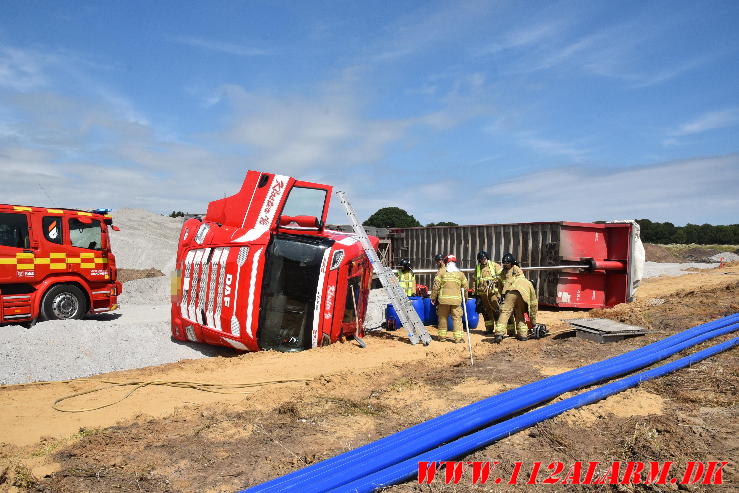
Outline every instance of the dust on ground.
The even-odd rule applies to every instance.
[[[158,269],[153,268],[145,269],[129,269],[123,268],[121,269],[117,269],[117,280],[123,283],[133,280],[143,279],[146,278],[161,277],[166,275]]]
[[[642,346],[702,322],[739,312],[739,265],[722,270],[712,269],[680,278],[657,278],[644,281],[635,302],[589,313],[566,310],[543,311],[541,319],[559,336],[522,343],[509,339],[495,346],[480,328],[472,332],[476,364],[470,367],[466,344],[435,343],[426,348],[408,344],[402,331],[368,336],[366,350],[350,342],[293,354],[265,352],[184,362],[99,376],[95,379],[0,388],[0,427],[3,431],[0,452],[0,490],[83,492],[233,491],[256,484],[342,452],[494,394]],[[548,420],[469,455],[465,460],[500,461],[499,474],[511,473],[514,462],[555,462],[633,460],[673,461],[678,468],[689,460],[734,460],[739,442],[739,351],[734,350],[602,401]],[[275,381],[246,395],[205,393],[186,388],[144,387],[114,406],[92,412],[66,413],[51,410],[50,404],[61,396],[96,388],[101,381],[208,381],[225,383]],[[611,344],[600,344],[567,336],[564,319],[588,316],[606,317],[648,327],[648,335]],[[480,491],[480,486],[465,485],[420,487],[412,481],[388,488],[392,491]],[[61,404],[68,408],[101,405],[123,395],[116,393],[91,394]],[[723,470],[727,485],[739,485],[736,463]],[[495,485],[495,491],[520,491],[520,486]],[[593,491],[593,487],[568,485],[567,491]],[[277,383],[289,379],[309,379],[301,382]],[[548,484],[545,491],[562,491]]]

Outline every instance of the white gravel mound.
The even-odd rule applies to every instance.
[[[168,275],[175,268],[177,245],[183,222],[182,218],[173,218],[138,209],[121,209],[113,211],[113,224],[121,228],[119,232],[111,231],[111,241],[113,253],[116,257],[116,263],[119,268],[141,269],[156,268]]]
[[[739,261],[739,254],[731,252],[722,252],[712,256],[708,258],[715,262],[722,262],[722,258],[724,262],[734,262]]]
[[[170,306],[168,302],[168,285],[165,277],[129,281],[123,287],[131,292],[121,299],[154,301],[158,303],[140,304],[123,303],[119,311],[80,320],[40,322],[30,329],[17,325],[5,326],[0,331],[0,384],[15,384],[39,381],[53,381],[84,377],[115,371],[126,370],[218,355],[237,355],[235,351],[221,347],[173,341],[170,336]]]
[[[663,276],[674,277],[692,273],[695,273],[687,270],[691,268],[704,269],[709,269],[718,267],[719,263],[661,263],[648,261],[645,263],[644,278],[647,278]]]
[[[169,305],[170,301],[170,276],[147,278],[129,281],[123,284],[123,293],[119,296],[118,301],[121,306],[134,305],[150,305],[154,306],[165,305]]]

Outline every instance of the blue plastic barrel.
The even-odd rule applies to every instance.
[[[424,308],[424,314],[423,319],[424,325],[438,325],[438,318],[436,308],[432,303],[430,298],[423,298]]]
[[[385,312],[385,316],[388,330],[394,330],[402,327],[402,323],[395,310],[392,304],[388,304]],[[413,296],[408,298],[409,299],[413,307],[423,322],[424,318],[424,298]]]
[[[424,325],[433,325],[438,326],[438,317],[436,312],[436,308],[431,302],[431,298],[424,298]],[[479,320],[479,315],[476,311],[476,299],[468,299],[466,303],[467,314],[472,330],[477,327]],[[448,326],[449,330],[453,330],[453,323],[450,315],[448,318]],[[464,313],[463,315],[463,325],[464,323]],[[464,325],[464,326],[466,330],[466,325]]]

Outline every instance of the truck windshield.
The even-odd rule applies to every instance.
[[[273,349],[281,351],[298,351],[311,347],[311,336],[315,300],[321,265],[325,250],[333,244],[333,240],[312,236],[277,234],[268,248],[262,287],[260,318],[258,339],[261,349]]]

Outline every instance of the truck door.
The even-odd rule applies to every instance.
[[[78,273],[85,278],[91,281],[106,281],[107,270],[103,256],[103,241],[101,225],[99,220],[81,216],[79,217],[69,217],[68,224],[70,249],[66,259],[68,271]]]
[[[325,225],[327,215],[331,197],[332,187],[303,181],[295,181],[289,192],[281,213],[278,224],[280,231],[294,233],[306,233],[322,231]]]
[[[15,212],[11,213],[0,213],[0,283],[20,283],[34,280],[34,252],[30,249],[29,224],[29,215],[24,212]]]

